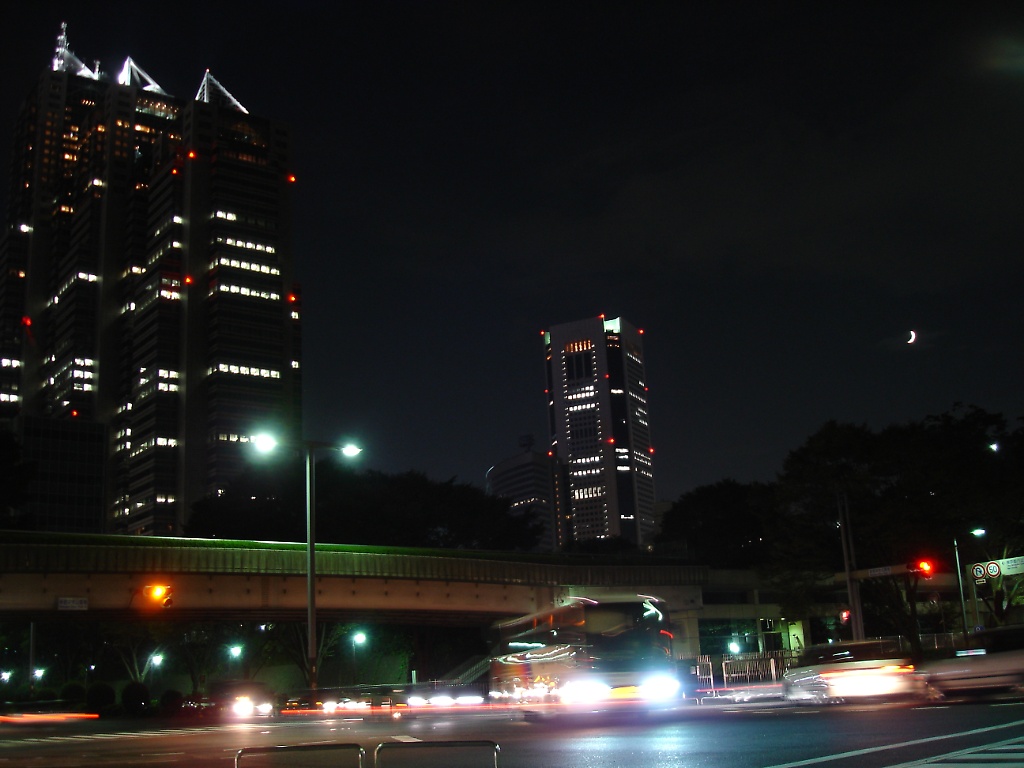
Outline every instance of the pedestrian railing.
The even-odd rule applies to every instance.
[[[487,740],[467,740],[463,741],[431,741],[389,742],[378,744],[373,753],[372,768],[410,768],[417,765],[427,750],[451,768],[498,768],[500,748],[496,742]],[[362,768],[366,765],[366,752],[359,744],[350,743],[273,746],[243,748],[236,753],[234,768],[328,768],[345,768],[351,766]]]

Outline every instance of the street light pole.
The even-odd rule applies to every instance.
[[[962,571],[959,553],[958,542],[955,536],[953,541],[954,545],[955,562],[961,607],[963,636],[966,644],[968,636],[967,614],[962,575]]]
[[[963,635],[966,644],[968,637],[968,629],[966,605],[962,575],[962,568],[959,554],[958,539],[954,537],[954,546],[955,562],[961,607],[963,627]],[[970,533],[977,538],[984,536],[986,532],[983,528],[976,528]],[[977,617],[977,602],[975,598],[975,603],[976,623],[980,623]]]
[[[305,464],[305,493],[307,572],[307,659],[310,688],[317,689],[317,681],[316,584],[315,533],[315,452],[317,448],[328,448],[339,451],[347,457],[351,458],[361,453],[361,448],[350,444],[340,447],[330,443],[310,441],[300,441],[293,444],[300,447]],[[276,439],[267,434],[257,434],[250,438],[258,451],[263,452],[272,451],[277,445]]]
[[[316,595],[315,583],[316,579],[315,556],[315,476],[314,445],[305,442],[304,449],[306,486],[305,490],[307,546],[307,628],[308,634],[307,654],[309,669],[309,681],[311,689],[317,689],[317,648],[316,625]]]

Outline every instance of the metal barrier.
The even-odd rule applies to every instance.
[[[351,743],[333,744],[289,745],[241,748],[235,755],[234,768],[251,768],[256,764],[286,768],[295,768],[298,764],[305,768],[311,768],[316,765],[330,766],[334,768],[340,764],[335,753],[340,752],[350,753],[355,758],[353,764],[358,768],[363,768],[366,752],[359,744]],[[500,747],[496,742],[488,740],[389,742],[378,744],[373,753],[373,768],[383,768],[384,755],[395,755],[395,760],[388,759],[390,764],[397,766],[414,764],[400,758],[399,754],[408,756],[412,753],[421,753],[427,749],[469,752],[474,750],[486,752],[486,763],[474,763],[475,768],[481,768],[485,765],[498,768]],[[310,760],[311,753],[320,753],[324,762],[314,762]],[[447,763],[452,766],[469,763],[457,763],[449,757]],[[301,763],[297,761],[302,754]]]
[[[242,765],[243,758],[247,757],[254,758],[261,756],[269,759],[262,761],[264,765],[294,766],[294,756],[298,753],[308,753],[343,752],[354,752],[356,768],[363,768],[366,754],[364,749],[360,745],[352,743],[341,743],[339,744],[291,745],[259,747],[248,747],[240,749],[236,754],[234,764],[235,768],[246,768],[257,761],[253,759]],[[302,764],[305,768],[313,766],[307,759]],[[339,764],[332,756],[330,765],[335,766]]]
[[[431,749],[468,750],[466,749],[486,750],[493,759],[493,768],[498,768],[499,745],[495,742],[487,740],[469,740],[467,741],[433,741],[411,742],[391,742],[379,744],[374,751],[374,768],[383,768],[382,757],[384,752],[395,753]],[[455,765],[450,759],[447,765]]]

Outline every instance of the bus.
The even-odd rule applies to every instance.
[[[672,635],[668,612],[662,600],[645,594],[626,598],[605,599],[575,598],[566,604],[495,624],[498,638],[490,663],[490,696],[493,703],[548,705],[561,708],[603,709],[620,704],[648,708],[671,706],[682,702],[683,688],[672,649]]]

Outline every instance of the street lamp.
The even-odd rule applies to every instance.
[[[966,643],[968,636],[968,629],[966,605],[962,575],[962,569],[959,554],[958,540],[954,537],[953,541],[954,545],[955,561],[961,607],[964,639]],[[986,531],[981,528],[976,528],[970,532],[974,537],[981,537],[985,535]]]
[[[307,627],[308,635],[307,654],[311,689],[317,689],[317,665],[316,610],[315,583],[316,579],[315,552],[315,451],[321,448],[339,451],[345,456],[350,458],[359,454],[362,449],[352,444],[340,446],[331,443],[311,441],[303,441],[297,444],[302,450],[305,464],[305,493],[307,548]],[[274,437],[268,434],[259,434],[250,438],[258,451],[266,453],[274,450],[278,443]]]

